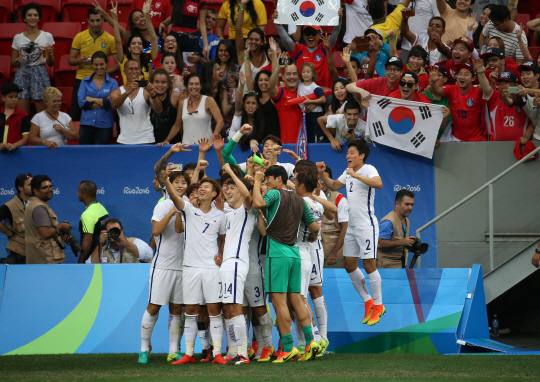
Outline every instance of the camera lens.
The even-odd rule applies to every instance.
[[[121,232],[119,228],[113,227],[115,228],[111,228],[108,232],[108,236],[110,240],[115,240],[119,238]]]

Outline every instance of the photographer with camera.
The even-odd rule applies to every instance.
[[[413,252],[417,255],[427,252],[427,244],[422,244],[415,236],[409,236],[410,222],[407,217],[411,214],[414,204],[414,192],[405,189],[401,189],[396,193],[394,210],[384,217],[379,223],[379,235],[377,252],[377,268],[405,268],[407,264],[408,253]]]
[[[100,236],[100,244],[102,248],[101,262],[106,263],[136,263],[140,262],[145,263],[151,261],[153,253],[149,245],[143,241],[137,238],[125,238],[122,223],[117,219],[108,219],[105,223],[105,230],[102,230]]]
[[[52,199],[54,192],[54,187],[51,183],[51,179],[46,175],[36,175],[32,180],[30,184],[32,195],[29,199],[24,212],[26,252],[26,264],[57,264],[65,261],[64,249],[65,247],[63,243],[73,237],[70,230],[72,226],[68,222],[59,223],[56,215],[50,207],[47,202]]]
[[[96,200],[97,191],[97,187],[95,183],[90,181],[82,181],[78,187],[77,194],[80,202],[85,204],[86,209],[82,214],[79,224],[79,228],[81,243],[81,255],[79,256],[78,263],[85,263],[89,257],[92,263],[99,263],[101,259],[99,255],[101,251],[99,238],[105,222],[109,217],[107,210]]]

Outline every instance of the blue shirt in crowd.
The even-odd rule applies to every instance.
[[[217,47],[220,41],[220,40],[216,35],[212,33],[208,33],[207,35],[208,43],[208,51],[209,55],[208,59],[210,60],[214,60],[216,56],[217,52]],[[199,42],[200,47],[200,51],[201,53],[204,47],[204,46],[202,37],[199,30],[196,34],[197,35]],[[200,75],[202,72],[202,65],[197,65],[197,71]]]
[[[376,59],[375,70],[378,76],[382,77],[386,76],[385,71],[385,64],[390,57],[389,45],[387,43],[383,43],[383,45],[380,49]],[[351,57],[357,58],[360,62],[361,66],[368,62],[369,62],[369,56],[367,51],[357,54],[351,54]]]
[[[80,86],[78,93],[78,103],[82,110],[80,124],[83,125],[93,126],[99,128],[112,128],[114,124],[114,118],[113,111],[109,97],[113,90],[118,89],[118,85],[117,81],[106,74],[106,78],[100,89],[98,90],[93,80],[93,73],[92,75],[82,80]],[[86,96],[90,97],[103,99],[103,108],[92,109],[93,103],[86,101]]]

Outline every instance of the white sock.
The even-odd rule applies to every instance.
[[[365,302],[369,301],[371,298],[367,287],[366,280],[363,274],[359,268],[356,269],[356,270],[350,273],[349,274],[349,275],[354,286],[356,290]]]
[[[370,286],[373,294],[374,304],[375,305],[381,305],[382,303],[382,280],[378,271],[378,269],[368,275],[369,276]]]
[[[258,318],[260,325],[262,337],[262,340],[264,344],[264,347],[267,347],[271,349],[272,345],[272,328],[273,330],[272,324],[273,326],[272,320],[270,315],[267,311],[264,316],[258,317]]]
[[[183,335],[185,326],[185,308],[183,308],[182,311],[180,324],[179,335],[178,345],[179,353],[181,350],[181,339]]]
[[[234,325],[232,321],[232,319],[225,319],[225,329],[227,340],[227,346],[228,350],[227,355],[233,358],[237,356],[238,352],[237,340],[234,331]]]
[[[195,342],[197,336],[197,332],[198,328],[197,319],[198,315],[194,315],[186,314],[185,317],[185,330],[184,328],[185,333],[186,353],[188,355],[193,356],[194,352]]]
[[[142,317],[141,330],[141,352],[145,351],[149,351],[150,341],[155,324],[158,318],[159,314],[155,315],[150,315],[146,309]]]
[[[255,359],[259,359],[261,354],[264,347],[264,342],[262,332],[262,327],[260,324],[257,326],[253,326],[253,331],[257,344],[257,352],[255,356]]]
[[[204,327],[204,323],[200,322],[198,322],[198,335],[200,339],[201,343],[202,349],[205,350],[210,348],[209,336],[208,335],[209,331],[208,328],[204,329],[201,329],[201,327]]]
[[[298,346],[305,346],[306,344],[305,338],[303,332],[301,324],[300,324],[298,319],[296,313],[292,313],[294,314],[294,324],[297,335],[298,341]]]
[[[326,305],[324,300],[324,296],[312,300],[313,302],[315,313],[319,327],[319,331],[322,338],[327,342],[327,322],[328,314]]]
[[[320,342],[321,338],[319,331],[316,324],[314,323],[314,319],[312,315],[311,309],[308,307],[308,303],[309,302],[305,301],[305,305],[307,310],[309,313],[310,317],[310,321],[312,328],[312,332],[314,339],[317,343]]]
[[[180,331],[181,321],[181,315],[173,315],[169,314],[168,326],[169,332],[169,354],[173,354],[179,351],[179,344],[181,337]]]
[[[221,354],[222,341],[223,337],[223,323],[222,316],[221,314],[217,316],[210,316],[210,331],[212,339],[213,351],[213,355],[216,356]]]
[[[246,329],[246,336],[248,347],[249,349],[250,347],[251,342],[249,339],[251,319],[251,314],[245,314],[244,317]]]
[[[244,314],[239,316],[233,317],[232,321],[234,325],[234,330],[236,337],[238,347],[237,352],[238,355],[242,355],[244,358],[248,358],[248,352],[246,330],[247,326]]]

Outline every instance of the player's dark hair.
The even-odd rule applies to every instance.
[[[443,18],[438,16],[435,16],[431,18],[430,21],[431,22],[432,20],[436,20],[441,21],[441,22],[444,30],[446,27],[446,22]]]
[[[327,168],[323,171],[326,172],[331,179],[332,179],[332,174],[333,176],[331,168],[328,166],[325,167]]]
[[[234,180],[230,177],[223,182],[223,186],[227,186],[232,185],[236,187],[238,187],[237,186]],[[245,179],[243,178],[238,179],[243,183],[250,192],[253,187],[252,184]]]
[[[287,173],[284,167],[277,165],[273,165],[268,168],[265,172],[265,177],[272,176],[277,179],[277,177],[281,177],[281,183],[286,184],[288,177]]]
[[[24,187],[24,184],[26,181],[27,180],[33,176],[29,173],[25,174],[21,174],[16,177],[15,182],[15,189],[17,190],[17,194],[20,194],[19,187]]]
[[[282,142],[280,138],[274,135],[270,135],[272,134],[268,135],[261,141],[261,143],[264,147],[264,144],[269,140],[271,140],[277,144],[277,145],[282,146]]]
[[[227,172],[222,169],[220,169],[219,174],[220,178],[219,182],[223,185],[223,183],[224,185],[226,180],[231,179],[231,177]],[[231,169],[235,175],[239,178],[243,178],[242,172],[241,171],[239,167],[235,166],[230,166]]]
[[[401,203],[403,200],[405,196],[412,198],[416,197],[415,196],[415,194],[411,191],[406,189],[402,189],[397,192],[395,197],[395,201]]]
[[[302,184],[304,185],[307,192],[313,192],[316,188],[318,184],[318,176],[315,176],[313,172],[311,171],[303,171],[296,174],[296,181],[298,184]]]
[[[311,172],[315,174],[319,174],[316,165],[312,161],[306,160],[298,160],[295,165],[294,172],[298,173],[303,172]]]
[[[168,176],[169,180],[171,183],[176,179],[182,176],[188,185],[189,186],[191,182],[191,178],[188,174],[183,171],[174,171]]]
[[[384,2],[380,0],[368,0],[367,8],[368,12],[374,21],[378,21],[380,19],[384,18],[385,12],[386,11]]]
[[[189,199],[189,197],[194,190],[198,190],[198,189],[200,185],[197,181],[197,183],[194,183],[190,184],[186,190],[185,196],[186,195]]]
[[[355,100],[351,100],[346,103],[344,107],[344,112],[348,111],[346,110],[351,110],[358,109],[360,113],[361,109],[361,107],[359,103]]]
[[[103,223],[103,227],[107,227],[108,224],[112,224],[116,223],[120,225],[120,226],[123,231],[123,226],[120,220],[115,218],[109,218]]]
[[[95,198],[97,194],[97,187],[95,183],[91,181],[84,180],[80,182],[81,190],[84,193],[89,197],[91,198]]]
[[[34,195],[34,189],[38,189],[39,190],[43,182],[50,181],[52,180],[46,175],[37,175],[32,179],[31,184],[32,195]]]
[[[199,185],[201,185],[204,183],[209,183],[212,185],[213,191],[214,191],[216,192],[216,196],[211,200],[214,200],[220,195],[221,191],[221,186],[218,181],[215,180],[208,177],[204,177],[204,178],[200,180]]]
[[[491,14],[490,12],[489,18],[492,22],[496,22],[501,23],[505,21],[507,19],[511,20],[510,11],[507,6],[501,5],[494,5],[491,9]]]
[[[191,162],[190,162],[183,167],[183,172],[189,171],[193,171],[194,172],[197,166],[197,163]],[[202,179],[204,176],[204,170],[200,170],[199,175],[199,179]]]
[[[40,22],[42,18],[42,9],[40,5],[34,2],[25,5],[21,13],[22,18],[24,22],[25,22],[26,15],[28,11],[33,9],[37,11],[39,18]]]
[[[355,139],[353,140],[349,140],[348,145],[347,143],[348,148],[353,147],[357,148],[358,151],[360,155],[364,154],[364,158],[363,161],[365,164],[370,153],[370,148],[368,144],[365,139]]]
[[[429,64],[429,58],[428,54],[422,46],[419,45],[412,47],[409,53],[408,60],[412,57],[412,56],[421,58],[424,62],[424,66],[428,66]]]

